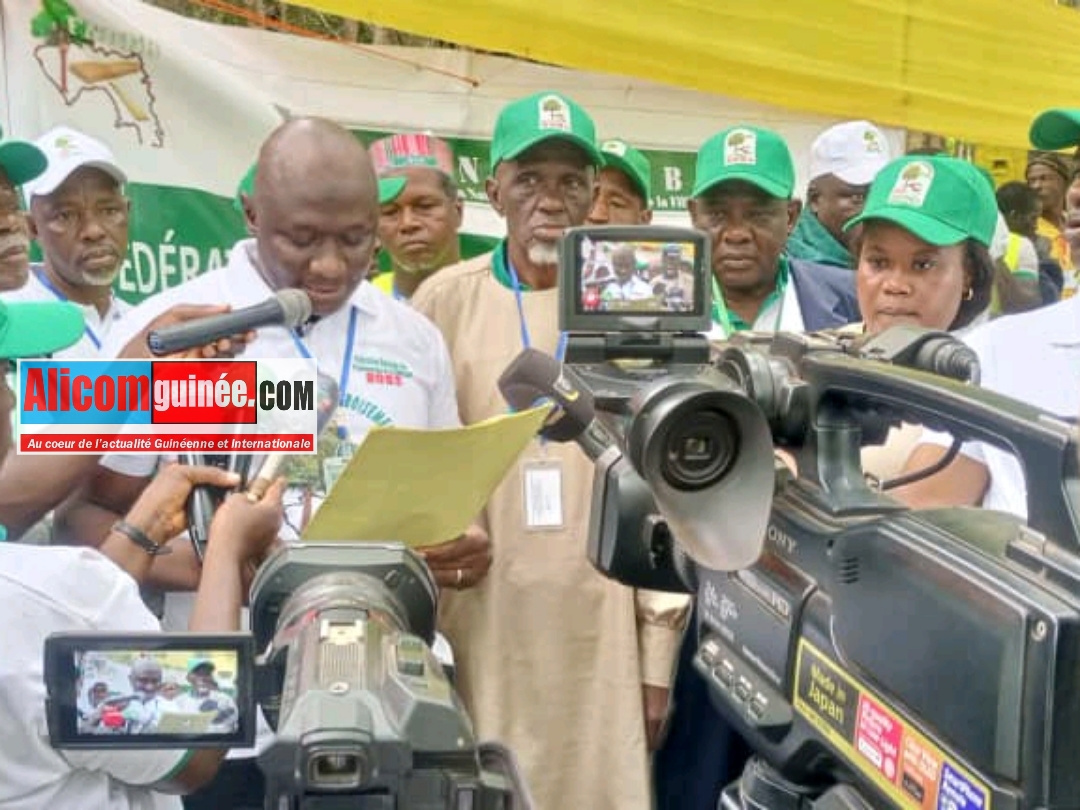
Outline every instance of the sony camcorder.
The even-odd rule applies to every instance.
[[[258,758],[267,780],[267,808],[356,808],[360,810],[529,810],[530,800],[511,753],[498,744],[478,744],[470,722],[440,662],[432,654],[438,593],[429,569],[415,553],[398,543],[307,543],[282,547],[259,569],[251,590],[252,634],[55,635],[46,640],[45,663],[50,738],[54,748],[135,748],[250,747],[254,741],[257,707],[261,706],[276,735]]]
[[[706,237],[693,231],[596,228],[570,235],[561,273],[568,347],[565,365],[529,349],[505,371],[499,387],[515,408],[545,399],[557,405],[542,432],[551,440],[576,441],[597,465],[587,553],[600,572],[634,587],[694,592],[698,607],[696,670],[707,683],[718,714],[750,742],[756,755],[722,800],[723,808],[903,808],[907,810],[1076,810],[1080,790],[1080,607],[1080,482],[1074,430],[1059,418],[978,388],[976,355],[946,333],[897,326],[881,334],[739,335],[709,347],[701,320],[690,330],[647,312],[583,306],[591,245],[604,244],[607,256],[643,244],[683,245],[683,255],[708,256]],[[879,443],[906,422],[949,433],[960,441],[987,442],[1014,453],[1026,472],[1029,520],[981,509],[909,510],[887,494],[899,481],[871,483],[862,471],[861,449]],[[708,314],[708,260],[691,263],[697,312]],[[775,459],[775,447],[795,458],[797,474]]]

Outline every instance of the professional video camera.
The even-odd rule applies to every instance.
[[[568,355],[566,367],[534,351],[517,358],[499,385],[513,406],[547,397],[559,406],[543,433],[553,440],[577,440],[597,464],[588,554],[599,570],[631,586],[696,592],[699,615],[696,667],[721,715],[750,742],[755,752],[741,779],[724,792],[723,808],[1075,809],[1080,806],[1080,772],[1073,760],[1080,743],[1080,482],[1073,428],[1058,419],[971,385],[978,373],[975,354],[945,333],[898,327],[874,337],[825,335],[742,335],[716,345],[709,363],[672,363],[669,350],[630,364],[617,352]],[[1016,454],[1027,474],[1029,522],[977,508],[910,511],[884,494],[896,481],[872,488],[861,471],[860,447],[883,442],[891,428],[906,421],[949,432],[960,440],[988,442]],[[651,234],[594,229],[568,236],[560,280],[564,296],[564,329],[586,346],[645,343],[634,336],[641,323],[619,318],[619,335],[594,335],[580,301],[587,245],[602,242],[648,243]],[[798,476],[774,460],[774,445],[795,455]],[[672,346],[675,336],[649,335],[654,344]]]
[[[254,742],[256,703],[262,707],[277,736],[258,759],[267,780],[266,808],[356,808],[360,810],[529,810],[529,798],[511,753],[497,744],[478,744],[467,716],[430,645],[434,638],[437,590],[429,569],[414,552],[397,543],[302,544],[280,548],[258,571],[251,592],[252,634],[213,636],[180,633],[131,636],[94,634],[54,635],[45,643],[50,737],[55,748],[135,748],[250,747]],[[189,680],[200,701],[166,699],[160,692],[172,672],[179,683]],[[91,692],[99,683],[107,688],[94,706]],[[146,667],[158,674],[147,684]],[[257,665],[252,662],[255,648],[262,652]]]

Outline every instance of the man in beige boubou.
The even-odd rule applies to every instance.
[[[661,738],[673,665],[686,614],[688,597],[629,589],[600,575],[586,559],[586,541],[594,466],[576,445],[535,442],[494,493],[481,518],[492,539],[494,563],[488,578],[469,591],[445,593],[439,624],[455,650],[461,693],[481,738],[495,738],[510,746],[520,760],[538,809],[645,810],[651,806],[649,753]],[[491,175],[486,188],[492,206],[507,222],[507,237],[494,252],[440,271],[419,289],[412,303],[441,329],[451,352],[462,420],[468,425],[507,411],[496,384],[501,372],[525,346],[559,354],[557,268],[559,238],[567,228],[583,224],[593,201],[595,172],[601,161],[592,120],[576,103],[556,93],[541,93],[510,103],[498,117],[491,147]],[[547,481],[545,499],[558,507],[546,513],[525,497],[525,481]],[[533,476],[541,464],[554,474]]]

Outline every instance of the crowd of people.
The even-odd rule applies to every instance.
[[[108,681],[96,680],[85,689],[85,700],[78,705],[78,728],[80,733],[110,735],[187,733],[234,734],[239,726],[239,713],[234,699],[219,683],[215,676],[216,666],[211,658],[195,656],[188,663],[183,685],[174,678],[166,681],[166,671],[161,661],[152,655],[144,655],[127,664],[118,665],[127,673],[127,684],[111,690]],[[106,653],[85,653],[80,663],[83,676],[103,662],[117,666]]]
[[[130,210],[124,173],[106,144],[70,128],[57,128],[34,141],[0,141],[0,356],[145,357],[149,329],[261,302],[283,288],[302,288],[313,301],[314,316],[295,332],[277,326],[190,351],[191,357],[311,358],[340,384],[337,424],[354,447],[377,424],[429,429],[471,424],[506,412],[496,379],[524,347],[561,355],[567,345],[558,325],[558,243],[565,229],[585,224],[649,224],[652,167],[626,139],[602,139],[590,114],[565,95],[548,91],[517,99],[500,111],[492,134],[487,197],[507,231],[492,252],[461,259],[462,206],[451,147],[431,134],[401,133],[365,146],[334,122],[308,118],[289,120],[268,136],[238,196],[250,236],[232,248],[227,266],[128,307],[112,290],[127,247]],[[713,340],[746,330],[797,332],[836,329],[873,333],[904,323],[953,332],[971,343],[983,361],[983,385],[1072,419],[1080,405],[1077,269],[1072,257],[1080,241],[1080,182],[1063,148],[1080,146],[1080,111],[1054,110],[1036,119],[1026,182],[1001,185],[965,160],[939,154],[893,155],[883,132],[867,121],[846,122],[825,130],[812,145],[808,188],[798,189],[791,149],[777,132],[747,123],[715,133],[699,150],[686,224],[710,235]],[[692,668],[694,608],[690,597],[629,588],[602,577],[585,558],[594,466],[576,446],[537,441],[526,450],[468,529],[420,550],[442,591],[438,621],[454,652],[457,687],[479,736],[508,744],[521,762],[537,808],[712,810],[745,761],[745,746],[711,708],[705,685]],[[234,495],[215,514],[206,558],[199,564],[184,533],[184,502],[193,484],[236,485],[235,475],[148,456],[46,458],[9,454],[0,470],[0,518],[12,541],[0,545],[0,601],[15,628],[0,670],[0,719],[31,737],[20,779],[0,783],[0,804],[12,807],[179,807],[178,791],[186,808],[261,808],[263,779],[253,759],[271,735],[264,725],[254,750],[58,755],[42,736],[41,646],[48,633],[64,630],[237,629],[253,568],[281,541],[283,481],[257,501]],[[910,505],[977,504],[1026,514],[1023,475],[1015,460],[993,448],[972,445],[938,475],[894,493]],[[655,267],[628,248],[591,267],[596,302],[655,300],[687,282],[684,257],[663,247]],[[863,455],[866,473],[879,481],[941,458],[950,439],[906,424]],[[538,509],[526,480],[543,480],[549,509]],[[107,694],[87,710],[87,722],[103,723]],[[389,256],[390,271],[376,275],[378,250]],[[150,701],[165,703],[159,671]],[[28,262],[31,239],[41,248],[41,263]],[[208,682],[193,669],[192,691]]]

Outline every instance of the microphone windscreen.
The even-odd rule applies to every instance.
[[[498,381],[498,387],[507,403],[515,410],[525,410],[533,406],[538,400],[552,396],[550,393],[561,372],[561,364],[553,357],[533,348],[527,348],[522,351],[503,372]]]
[[[284,316],[283,324],[289,328],[297,328],[311,318],[313,309],[309,296],[303,290],[288,288],[278,292],[276,297],[282,308]]]
[[[558,442],[572,441],[589,426],[595,417],[593,398],[590,392],[578,384],[569,371],[555,358],[530,347],[522,351],[500,376],[498,386],[506,402],[516,410],[526,410],[541,400],[552,400],[556,406],[540,432],[543,437]]]
[[[590,427],[596,416],[594,400],[590,391],[579,384],[566,368],[553,385],[553,398],[558,407],[552,413],[541,430],[540,435],[554,442],[565,442],[574,440]]]

